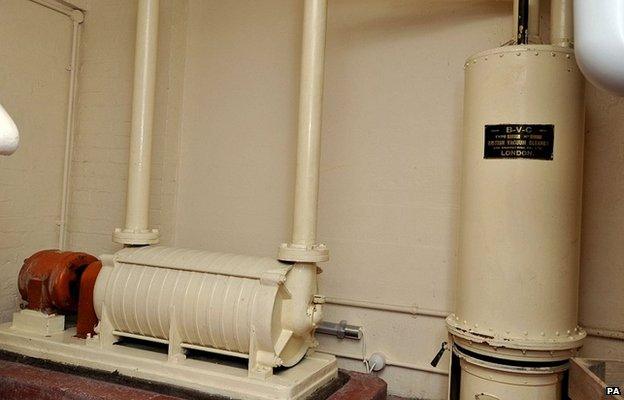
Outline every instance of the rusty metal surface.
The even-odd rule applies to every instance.
[[[94,329],[98,322],[98,320],[94,306],[93,293],[96,280],[102,267],[101,261],[97,261],[90,264],[83,272],[80,279],[80,283],[78,307],[77,324],[76,328],[77,330],[76,336],[82,338],[86,338],[88,334],[94,335]]]
[[[86,253],[72,252],[63,252],[56,250],[43,250],[26,259],[19,274],[18,285],[21,296],[27,303],[27,308],[48,313],[72,313],[77,311],[80,276],[86,267],[98,259]]]

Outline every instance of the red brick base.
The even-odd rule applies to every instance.
[[[343,371],[348,375],[349,379],[340,389],[326,399],[329,400],[385,400],[387,397],[387,383],[381,379],[374,376],[350,371]]]
[[[166,394],[161,390],[155,391],[145,390],[145,381],[142,388],[133,387],[122,383],[110,382],[127,380],[112,374],[94,373],[97,377],[84,376],[84,371],[79,375],[17,362],[0,360],[0,399],[7,400],[25,400],[29,399],[46,400],[114,400],[118,399],[127,400],[154,400],[217,399],[203,394],[190,392],[182,393],[177,389],[165,390]],[[384,381],[374,376],[347,371],[343,371],[346,377],[344,385],[328,397],[323,397],[328,400],[385,400],[387,386]]]
[[[180,400],[176,397],[172,397],[129,387],[117,384],[100,381],[84,377],[49,370],[18,363],[0,361],[0,398],[8,400],[23,400],[27,399],[48,400],[68,399],[77,400],[111,400],[115,399],[136,400]]]

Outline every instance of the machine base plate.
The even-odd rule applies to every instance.
[[[102,348],[98,338],[82,339],[74,337],[76,329],[70,328],[61,333],[46,335],[32,333],[12,328],[10,323],[0,325],[0,349],[34,358],[49,360],[53,362],[118,373],[129,377],[154,381],[226,397],[244,400],[260,400],[279,399],[288,400],[303,399],[336,378],[338,373],[335,357],[319,353],[310,353],[298,364],[292,368],[275,370],[274,374],[264,379],[249,377],[246,365],[231,365],[192,358],[169,361],[167,353],[147,346],[142,348],[117,345],[107,348]]]

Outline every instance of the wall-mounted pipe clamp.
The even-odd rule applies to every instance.
[[[360,326],[349,325],[344,319],[338,323],[329,322],[325,321],[321,322],[316,329],[316,333],[331,335],[335,336],[340,339],[362,340],[362,330]]]

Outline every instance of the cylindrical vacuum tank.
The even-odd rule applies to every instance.
[[[513,365],[506,365],[471,357],[463,353],[456,348],[454,352],[460,358],[461,372],[461,395],[459,400],[532,400],[561,399],[563,390],[564,375],[567,365],[536,367]]]
[[[127,336],[168,343],[174,339],[182,347],[212,351],[246,357],[259,349],[271,355],[269,362],[273,366],[291,366],[299,362],[313,343],[313,328],[321,318],[319,306],[312,303],[316,290],[316,266],[309,264],[287,264],[272,259],[157,246],[137,248],[127,248],[103,260],[103,267],[95,284],[94,301],[97,315],[101,322],[100,331],[108,329],[114,336]]]
[[[584,124],[584,81],[570,49],[546,45],[504,47],[480,53],[470,58],[465,65],[466,77],[464,115],[464,141],[458,282],[455,313],[446,319],[453,342],[484,360],[493,357],[511,365],[520,360],[534,368],[566,360],[575,354],[585,336],[577,321]],[[535,399],[529,385],[519,387],[512,398],[516,400]],[[466,382],[461,378],[461,399],[475,397],[464,397]],[[555,395],[538,397],[542,400],[560,399]],[[462,376],[467,373],[465,366],[475,364],[463,361]],[[558,371],[547,378],[557,380]]]

